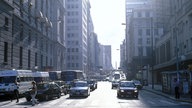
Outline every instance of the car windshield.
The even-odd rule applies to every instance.
[[[121,84],[120,82],[120,87],[135,87],[135,85],[131,82],[122,82]]]
[[[44,89],[48,88],[49,85],[45,83],[46,84],[37,84],[37,88],[40,89]]]
[[[5,77],[0,77],[0,83],[14,83],[16,79],[16,76],[3,76]]]
[[[75,87],[84,87],[88,86],[88,84],[83,82],[77,82],[72,85]]]
[[[140,81],[134,81],[135,84],[141,84]]]

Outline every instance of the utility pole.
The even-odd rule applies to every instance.
[[[154,50],[153,52],[154,48],[152,47],[154,47],[153,43],[154,45],[153,40],[154,40],[153,29],[153,17],[150,18],[151,24],[151,48],[152,52],[150,53],[152,53],[151,60],[151,70],[152,84],[152,89],[154,89],[154,66],[153,68],[154,64]]]

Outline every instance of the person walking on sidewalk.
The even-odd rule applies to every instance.
[[[180,98],[180,86],[179,88],[180,85],[178,80],[174,81],[176,82],[175,87],[175,98],[178,99]]]
[[[32,106],[34,106],[34,105],[39,103],[36,98],[35,98],[37,93],[37,89],[36,82],[34,81],[32,81],[32,87],[31,94],[32,102]]]
[[[11,101],[11,103],[13,99],[16,98],[17,99],[16,103],[20,102],[19,101],[19,91],[18,93],[19,84],[16,79],[15,82],[15,83],[12,89],[13,89],[13,93],[11,93],[9,97],[10,97]]]

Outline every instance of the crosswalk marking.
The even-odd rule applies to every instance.
[[[63,102],[61,102],[63,103],[58,106],[60,107],[69,105],[72,101],[75,101],[73,100],[67,100]]]
[[[17,104],[25,102],[24,100],[19,100],[19,103],[14,103],[17,101],[15,100],[11,101],[13,102],[9,101],[6,101],[1,103],[0,106],[3,107],[8,107],[13,106]]]

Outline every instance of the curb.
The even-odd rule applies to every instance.
[[[176,101],[185,102],[192,103],[192,99],[190,100],[179,99],[175,99],[175,98],[169,95],[167,95],[163,93],[160,92],[160,93],[157,91],[153,90],[149,90],[144,88],[143,90],[145,90],[149,92],[151,92],[155,94],[163,96]]]

